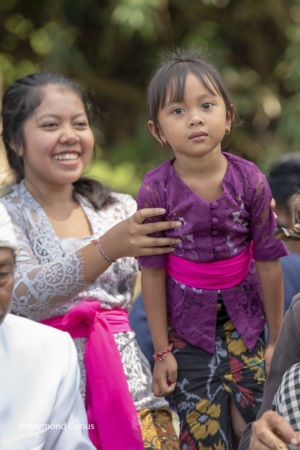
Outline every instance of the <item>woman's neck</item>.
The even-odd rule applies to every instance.
[[[26,188],[35,199],[44,209],[51,208],[58,208],[63,207],[67,208],[67,205],[74,203],[74,201],[72,185],[70,184],[59,186],[55,185],[50,187],[45,185],[45,186],[40,184],[38,185],[31,182],[25,178],[24,180],[24,184]]]

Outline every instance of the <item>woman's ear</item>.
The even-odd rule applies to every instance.
[[[160,145],[165,146],[167,145],[167,141],[159,128],[159,133],[156,126],[152,120],[149,120],[148,123],[148,128],[153,137],[158,141]]]
[[[23,144],[21,141],[19,146],[18,148],[18,152],[17,149],[17,148],[15,140],[11,140],[9,144],[11,148],[18,156],[22,157],[24,152],[23,151]]]

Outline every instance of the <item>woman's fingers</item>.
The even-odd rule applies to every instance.
[[[147,223],[142,225],[146,234],[149,234],[157,232],[164,231],[171,229],[176,229],[181,227],[182,225],[180,221],[161,221],[159,222],[155,222]]]
[[[132,217],[136,224],[143,224],[145,234],[148,234],[160,231],[164,231],[169,229],[180,228],[182,224],[180,221],[161,221],[151,222],[144,224],[144,221],[149,218],[162,215],[166,212],[164,209],[158,208],[147,208],[137,211]]]

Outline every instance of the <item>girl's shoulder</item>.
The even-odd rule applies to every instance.
[[[228,171],[230,176],[229,179],[234,179],[238,182],[244,185],[245,181],[249,189],[252,185],[253,188],[258,185],[266,185],[268,184],[265,176],[261,170],[256,166],[256,164],[239,156],[224,152],[224,154],[228,160]]]
[[[262,173],[258,167],[251,161],[245,159],[241,157],[230,153],[224,152],[223,153],[226,157],[228,159],[229,163],[233,170],[236,169],[245,170],[250,171],[254,173]]]

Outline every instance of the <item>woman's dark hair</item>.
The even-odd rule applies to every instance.
[[[224,101],[227,113],[229,113],[232,123],[236,122],[238,118],[236,111],[232,103],[229,93],[221,76],[214,66],[207,61],[195,51],[184,52],[177,50],[163,57],[161,63],[155,73],[150,82],[147,93],[147,107],[148,119],[153,121],[158,136],[160,136],[160,131],[158,119],[158,112],[165,106],[168,94],[170,94],[171,102],[180,102],[183,100],[187,76],[191,73],[196,76],[210,93],[215,94],[211,86],[221,95]]]
[[[41,72],[31,74],[17,80],[8,87],[3,96],[2,103],[2,137],[4,144],[9,165],[14,172],[17,182],[21,181],[24,177],[24,168],[23,159],[20,155],[20,144],[24,142],[23,126],[26,120],[33,114],[35,110],[41,103],[43,99],[43,89],[50,84],[63,86],[77,94],[83,103],[89,122],[91,117],[91,106],[81,87],[75,82],[58,73]],[[74,192],[81,194],[89,200],[95,209],[100,209],[104,204],[114,202],[109,188],[98,181],[87,178],[81,177],[73,183]],[[11,147],[13,142],[14,148]]]

